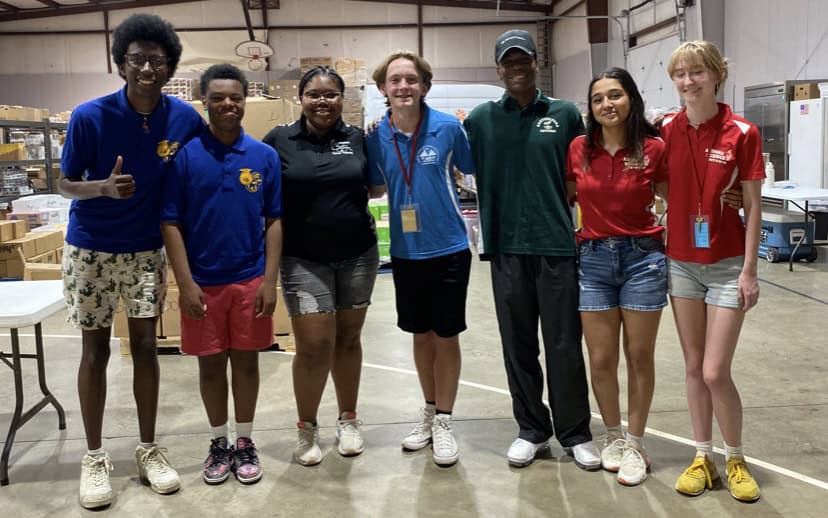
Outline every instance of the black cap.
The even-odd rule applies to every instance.
[[[515,48],[519,49],[535,58],[536,56],[536,49],[535,44],[530,33],[524,30],[508,30],[498,37],[495,49],[495,61],[499,64],[504,55],[511,49]]]

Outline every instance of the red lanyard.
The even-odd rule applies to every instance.
[[[686,130],[688,146],[692,154],[691,163],[695,176],[697,186],[699,190],[698,205],[698,216],[701,217],[702,211],[702,198],[704,194],[704,187],[709,165],[709,158],[711,150],[713,150],[718,142],[722,129],[722,124],[719,125],[711,145],[705,154],[704,169],[700,176],[697,164],[698,148],[701,143],[701,129],[702,125],[695,129],[696,133],[696,147],[693,146],[690,136],[690,129]]]
[[[407,168],[404,162],[398,145],[394,124],[393,125],[392,115],[389,114],[388,121],[394,144],[397,157],[402,171],[403,177],[407,187],[409,198],[411,197],[411,186],[413,175],[413,168],[415,160],[415,156],[417,147],[417,141],[420,127],[422,120],[422,110],[413,135],[408,167]]]

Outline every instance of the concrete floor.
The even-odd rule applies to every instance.
[[[304,468],[290,460],[296,434],[289,353],[261,354],[262,385],[254,435],[266,472],[259,484],[244,487],[233,479],[218,487],[206,486],[199,475],[208,444],[208,426],[199,396],[195,358],[162,355],[161,401],[157,428],[159,439],[182,476],[182,491],[161,497],[138,482],[133,453],[137,438],[129,358],[121,357],[114,341],[104,436],[116,470],[111,475],[117,501],[99,515],[126,516],[213,516],[223,513],[263,516],[368,516],[372,517],[439,516],[531,517],[538,516],[825,516],[828,493],[828,383],[825,354],[828,314],[828,249],[821,248],[822,257],[814,264],[798,263],[791,274],[786,265],[760,263],[761,301],[748,315],[733,368],[745,409],[745,449],[753,459],[752,470],[762,487],[762,499],[753,505],[735,502],[723,488],[691,499],[675,493],[674,482],[693,456],[683,380],[683,363],[670,311],[664,313],[656,354],[657,383],[646,442],[655,469],[644,484],[635,488],[621,487],[610,473],[580,471],[555,442],[551,455],[522,470],[508,467],[504,454],[517,432],[511,413],[491,295],[488,265],[474,260],[468,306],[469,330],[462,335],[463,379],[455,412],[455,428],[461,455],[457,466],[440,469],[432,463],[429,450],[407,455],[398,444],[415,420],[421,397],[411,358],[410,337],[396,329],[391,275],[380,275],[364,333],[364,362],[360,409],[367,451],[357,458],[342,459],[333,448],[336,405],[330,383],[319,413],[324,460],[318,467]],[[77,503],[78,479],[85,443],[76,392],[76,374],[80,336],[57,315],[45,322],[48,383],[67,411],[67,429],[59,433],[55,411],[47,408],[20,430],[11,455],[10,486],[0,488],[2,516],[89,516]],[[0,412],[0,434],[3,440],[11,417],[13,388],[11,373],[0,370],[0,391],[7,396]],[[26,364],[26,390],[31,402],[38,393],[33,366]],[[599,417],[592,422],[595,436],[604,433]],[[0,347],[9,351],[7,334],[0,336]],[[716,455],[720,471],[724,474],[723,455]]]

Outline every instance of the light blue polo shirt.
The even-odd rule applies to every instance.
[[[392,137],[392,130],[396,133],[399,150],[404,164],[408,168],[410,161],[412,138],[390,127],[387,114],[383,117],[377,129],[366,138],[366,145],[369,162],[369,181],[371,185],[386,185],[388,193],[390,217],[391,256],[406,259],[426,259],[455,253],[469,248],[466,231],[455,186],[454,171],[455,166],[465,174],[473,174],[473,164],[470,147],[463,127],[455,117],[432,109],[425,104],[415,154],[415,161],[411,182],[412,196],[409,202],[406,184]],[[417,205],[420,232],[403,232],[400,209],[410,203]]]
[[[193,278],[201,286],[227,285],[263,275],[265,270],[265,218],[277,219],[282,215],[281,192],[281,164],[278,154],[273,148],[254,139],[243,132],[232,146],[222,144],[205,128],[201,135],[193,139],[178,152],[172,171],[164,185],[161,221],[178,223],[181,229]]]
[[[110,176],[118,155],[123,156],[122,173],[133,175],[137,192],[127,200],[102,197],[72,202],[66,240],[72,245],[101,252],[116,253],[138,252],[159,249],[163,245],[159,220],[163,176],[170,168],[174,154],[206,125],[193,106],[163,94],[154,112],[146,116],[139,114],[128,104],[125,87],[120,91],[82,104],[73,111],[69,124],[61,162],[63,174],[68,178],[88,180],[104,180]]]

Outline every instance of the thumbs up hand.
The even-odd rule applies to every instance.
[[[103,182],[101,190],[101,195],[117,199],[123,199],[131,197],[135,192],[136,188],[134,180],[132,175],[122,173],[123,157],[119,155],[113,168],[110,177]]]

